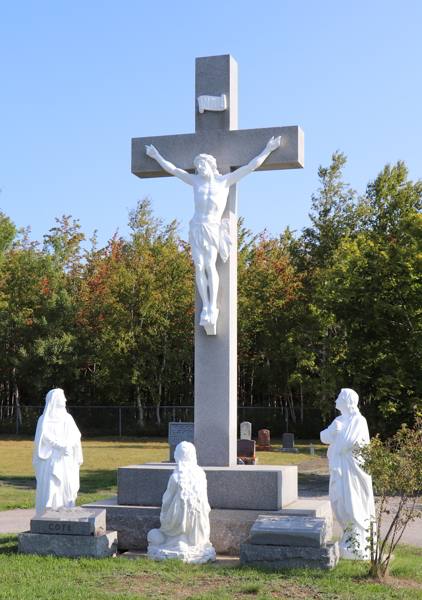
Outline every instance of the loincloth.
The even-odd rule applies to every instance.
[[[229,219],[224,219],[219,223],[199,223],[193,220],[189,221],[189,242],[191,246],[193,258],[196,264],[199,257],[209,250],[211,246],[217,249],[223,261],[225,263],[231,251],[232,243],[229,231],[230,227],[230,223]]]

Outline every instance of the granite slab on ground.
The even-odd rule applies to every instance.
[[[325,547],[316,548],[312,547],[278,546],[270,545],[240,544],[240,563],[253,566],[264,566],[273,569],[299,568],[322,569],[332,569],[337,563],[340,557],[339,546],[339,541],[334,542],[328,542]]]
[[[96,536],[41,534],[26,532],[19,535],[18,553],[33,554],[43,556],[50,555],[60,557],[68,557],[72,558],[81,557],[85,557],[102,558],[114,555],[117,551],[117,531],[107,531],[105,534]]]

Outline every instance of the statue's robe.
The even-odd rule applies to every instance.
[[[369,553],[366,549],[370,526],[370,522],[375,516],[375,507],[372,486],[372,478],[363,469],[361,463],[352,450],[358,445],[369,444],[370,439],[366,420],[360,412],[348,415],[341,415],[325,430],[320,433],[322,443],[329,444],[328,455],[329,466],[331,474],[330,478],[329,495],[332,507],[338,521],[343,529],[351,524],[352,532],[345,532],[340,544],[341,553],[344,557],[355,558],[347,541],[351,534],[355,537],[357,544],[356,550],[359,557],[368,559]],[[335,435],[335,421],[339,421],[343,426],[342,430]]]
[[[179,537],[183,535],[187,537],[189,546],[200,548],[205,544],[209,545],[209,537],[210,533],[209,518],[210,508],[207,497],[207,485],[205,473],[200,467],[190,465],[188,469],[184,469],[179,465],[170,477],[167,489],[163,497],[160,519],[161,523],[161,531],[168,536],[168,546],[177,543]]]
[[[36,514],[38,515],[47,508],[70,507],[75,506],[76,497],[80,486],[79,469],[83,461],[83,457],[81,445],[81,434],[72,416],[64,410],[61,418],[55,418],[49,415],[42,415],[38,421],[35,439],[34,465],[36,470],[37,485],[36,490]],[[65,456],[59,447],[68,447],[72,450],[70,456]]]

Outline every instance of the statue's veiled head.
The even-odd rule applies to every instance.
[[[337,398],[336,403],[336,408],[342,412],[342,414],[345,412],[351,414],[358,412],[358,407],[359,397],[357,393],[353,390],[349,388],[343,388]]]
[[[185,463],[197,464],[197,460],[195,446],[189,442],[183,441],[177,445],[174,454],[175,461],[178,463],[182,462]]]
[[[48,392],[46,396],[45,403],[44,415],[46,418],[59,419],[63,418],[66,411],[66,398],[63,390],[59,388],[54,388]]]

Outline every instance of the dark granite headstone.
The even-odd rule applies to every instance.
[[[240,457],[251,457],[251,458],[255,456],[256,442],[253,440],[242,439],[237,441],[237,456]]]
[[[282,439],[283,447],[287,449],[291,449],[294,448],[294,434],[290,433],[284,433]]]

